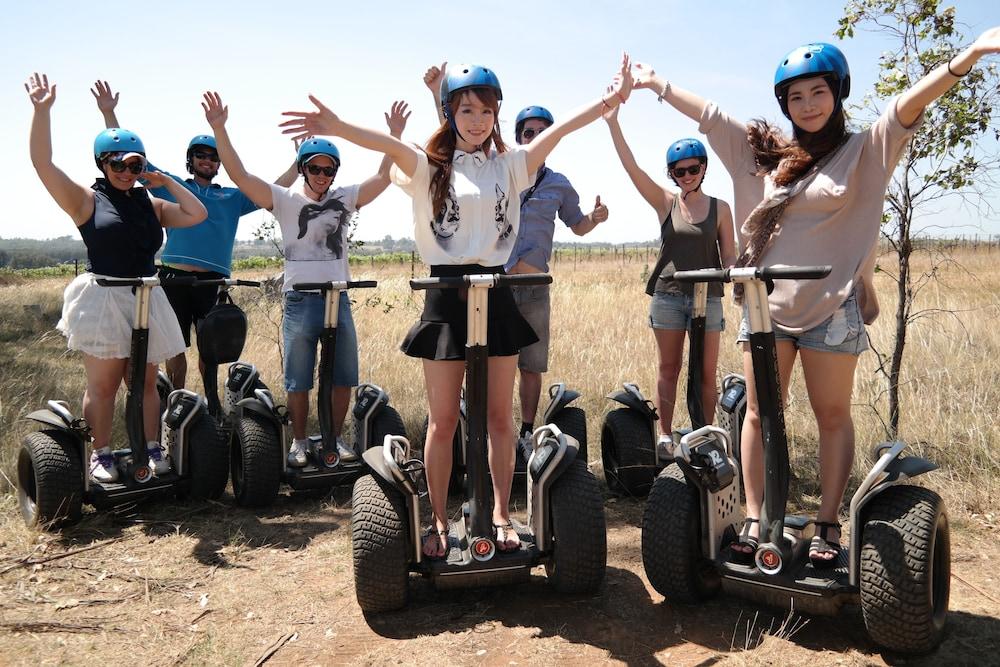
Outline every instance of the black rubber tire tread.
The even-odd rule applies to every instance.
[[[888,488],[873,499],[865,509],[860,558],[860,598],[865,623],[873,641],[895,652],[918,654],[932,651],[943,639],[950,587],[950,538],[948,520],[943,500],[933,491],[917,486],[902,485]]]
[[[554,424],[563,432],[574,437],[579,443],[580,447],[578,451],[577,459],[589,464],[589,457],[586,424],[586,416],[585,411],[581,408],[571,406],[567,406],[558,411],[553,420]]]
[[[23,519],[28,526],[52,530],[78,522],[82,514],[83,480],[83,466],[78,449],[71,436],[56,430],[43,430],[27,434],[23,440],[18,456],[18,504]]]
[[[700,530],[701,512],[698,489],[687,481],[677,464],[671,464],[664,469],[655,480],[648,496],[642,519],[641,546],[644,570],[653,588],[670,602],[695,603],[711,598],[719,592],[721,580],[715,567],[702,555]]]
[[[351,531],[355,590],[358,603],[363,613],[375,613],[399,609],[407,605],[408,595],[409,562],[408,519],[405,499],[401,493],[376,475],[369,474],[361,477],[354,484],[352,495]]]
[[[268,506],[274,502],[279,492],[283,465],[280,435],[273,422],[262,415],[247,410],[236,422],[232,442],[231,461],[233,494],[238,505],[246,507],[261,507]]]
[[[373,418],[372,431],[373,436],[372,441],[368,447],[369,448],[382,446],[386,435],[392,435],[406,437],[405,425],[399,413],[391,406],[385,404]]]
[[[553,547],[552,554],[545,566],[547,576],[555,591],[568,594],[593,593],[599,589],[605,576],[607,557],[606,524],[602,492],[599,483],[582,460],[577,459],[552,483],[550,501]]]
[[[217,499],[224,493],[229,477],[229,445],[226,432],[206,410],[200,410],[199,415],[195,417],[189,433],[188,457],[189,497],[193,499]]]
[[[620,408],[608,413],[602,429],[601,441],[605,478],[611,491],[639,498],[647,495],[660,469],[656,464],[655,447],[648,421],[630,408]]]

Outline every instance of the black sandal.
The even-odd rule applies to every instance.
[[[501,553],[506,553],[518,551],[521,547],[521,543],[520,538],[512,522],[508,520],[505,524],[493,524],[496,531],[496,540],[497,548]],[[514,542],[508,538],[508,534],[513,534],[517,543],[508,547],[508,542]]]
[[[434,525],[430,525],[425,529],[422,542],[422,552],[424,557],[433,560],[439,560],[445,558],[448,552],[448,530],[437,530]],[[427,554],[424,548],[427,544],[429,539],[434,538],[437,542],[438,549],[441,547],[440,537],[444,537],[444,543],[443,552],[439,553],[436,548],[433,555]]]
[[[808,555],[811,565],[818,569],[834,567],[838,561],[841,549],[839,541],[834,542],[828,539],[829,531],[834,529],[840,531],[842,525],[838,522],[825,522],[816,520],[811,523],[818,528],[810,542]],[[833,557],[828,559],[815,557],[821,553],[832,553]]]
[[[735,543],[730,546],[730,560],[735,563],[742,564],[752,564],[755,553],[759,545],[759,538],[750,535],[751,524],[759,523],[759,519],[747,517],[744,521],[743,526]],[[742,548],[749,548],[751,551],[743,551]]]

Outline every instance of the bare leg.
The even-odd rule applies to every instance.
[[[653,329],[658,355],[658,369],[656,393],[656,403],[660,418],[660,430],[662,434],[672,435],[672,420],[676,398],[677,382],[681,368],[683,349],[686,332],[681,330]]]
[[[308,404],[309,390],[304,391],[288,392],[287,397],[287,405],[290,419],[292,424],[293,438],[300,440],[306,438],[306,425],[309,411]]]
[[[851,399],[854,376],[858,358],[854,355],[802,349],[801,353],[802,365],[811,406],[816,417],[819,434],[819,453],[822,500],[817,517],[818,521],[836,523],[839,510],[851,471],[854,458],[855,435],[851,412]],[[837,557],[833,552],[821,552],[816,558],[827,560]],[[840,537],[839,530],[828,534],[832,540]]]
[[[435,361],[424,359],[423,363],[426,394],[428,398],[428,428],[424,449],[424,462],[434,526],[437,531],[448,531],[447,502],[448,483],[452,466],[452,441],[458,423],[461,385],[465,370],[464,361]],[[441,536],[436,540],[426,539],[423,546],[423,554],[430,556],[442,556],[446,548],[446,540]]]
[[[115,397],[118,389],[123,381],[128,359],[102,359],[83,353],[83,359],[87,383],[82,403],[83,415],[92,429],[93,447],[99,449],[109,445],[113,419]]]
[[[716,378],[721,332],[706,332],[704,342],[704,356],[702,368],[702,402],[706,424],[713,424],[715,415],[715,407],[718,400],[718,394]]]
[[[185,387],[187,367],[186,353],[183,352],[165,361],[167,375],[174,389],[182,389]]]
[[[542,374],[531,371],[521,370],[520,375],[519,395],[520,401],[521,421],[527,423],[534,423],[540,398],[542,383]]]
[[[741,457],[746,499],[747,518],[759,519],[761,506],[763,501],[764,469],[760,413],[757,400],[751,355],[748,343],[744,343],[744,372],[747,384],[747,410],[741,434]],[[782,405],[787,404],[788,388],[797,350],[792,342],[780,340],[777,345],[778,366]],[[759,537],[759,525],[755,523],[751,527],[750,536]],[[750,553],[748,549],[743,553]]]

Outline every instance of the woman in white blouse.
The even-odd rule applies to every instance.
[[[624,54],[617,74],[606,95],[570,113],[529,144],[510,150],[502,143],[497,115],[503,92],[493,71],[473,65],[452,66],[442,85],[443,122],[422,150],[379,132],[345,122],[313,96],[309,97],[318,110],[313,112],[286,112],[285,133],[299,136],[332,135],[385,154],[394,161],[393,181],[412,197],[416,244],[423,260],[431,266],[431,276],[501,273],[518,234],[520,192],[530,186],[532,177],[561,138],[600,117],[603,111],[625,102],[631,92],[632,80],[628,56]],[[447,488],[452,462],[451,442],[458,421],[466,337],[465,304],[457,290],[429,290],[421,320],[410,330],[401,347],[408,355],[422,358],[428,402],[429,422],[424,454],[433,521],[424,539],[423,553],[430,558],[441,558],[447,553]],[[489,460],[494,493],[493,522],[497,528],[497,545],[502,552],[519,549],[519,539],[510,521],[508,505],[514,465],[513,388],[518,350],[538,339],[518,312],[508,287],[490,289],[488,335],[489,352],[487,426],[489,434]]]

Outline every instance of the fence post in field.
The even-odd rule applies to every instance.
[[[410,256],[411,262],[411,279],[415,277],[415,251],[411,251]]]
[[[79,266],[79,261],[78,259],[74,259],[74,275],[75,277],[79,275],[79,271],[78,270]]]

